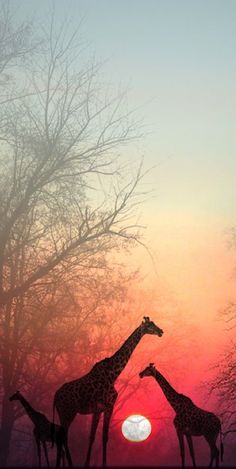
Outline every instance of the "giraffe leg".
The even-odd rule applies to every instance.
[[[35,436],[34,438],[33,441],[34,445],[33,443],[33,452],[32,463],[32,467],[37,467],[38,465],[38,447]]]
[[[60,410],[57,406],[56,408],[59,416],[61,429],[60,432],[60,436],[62,444],[62,447],[64,447],[65,456],[67,460],[69,467],[73,467],[72,459],[71,456],[68,444],[68,432],[69,428],[77,413],[73,408],[66,412],[65,413],[64,409]],[[59,467],[58,464],[60,464],[59,458],[57,458],[57,467]]]
[[[37,448],[38,460],[38,464],[41,469],[41,444],[39,439],[35,434],[35,439]]]
[[[104,412],[103,433],[103,466],[106,467],[106,456],[108,437],[109,431],[109,427],[112,414],[114,405],[108,409]]]
[[[220,453],[216,445],[216,440],[218,435],[213,434],[215,435],[210,434],[212,435],[204,435],[208,444],[209,444],[211,452],[211,457],[209,466],[211,468],[215,458],[216,463],[216,467],[219,467],[219,453]]]
[[[216,467],[219,467],[219,451],[215,444],[213,443],[214,444],[210,445],[211,453],[211,457],[209,467],[213,467],[212,466],[215,459],[216,465]]]
[[[177,428],[177,434],[179,442],[180,450],[181,459],[182,463],[182,468],[186,467],[185,466],[185,455],[184,440],[183,433],[179,430]]]
[[[89,467],[90,460],[92,448],[94,441],[98,424],[99,422],[100,417],[100,413],[95,413],[92,418],[91,431],[90,433],[89,444],[86,460],[85,465],[85,467]]]
[[[195,468],[197,467],[196,464],[194,450],[193,446],[192,437],[191,435],[186,435],[186,436],[188,443],[191,457],[192,459],[194,469]]]
[[[217,437],[210,435],[205,435],[205,437],[210,447],[211,453],[211,457],[209,467],[213,467],[212,466],[215,459],[216,465],[216,467],[219,467],[219,451],[216,445],[216,439]]]
[[[57,450],[57,454],[56,467],[60,467],[60,464],[62,456],[62,451],[64,455],[64,452],[62,447],[62,443],[61,441],[57,441],[56,444]],[[64,468],[64,465],[63,466]]]
[[[62,450],[62,454],[61,452],[62,462],[62,466],[64,469],[65,465],[65,452],[63,447]]]
[[[216,467],[217,469],[219,466],[219,451],[217,447],[216,446],[215,444],[215,453]]]
[[[49,463],[48,454],[46,443],[44,440],[43,443],[42,441],[45,456],[47,464],[47,467],[50,467]]]
[[[65,452],[69,467],[73,467],[72,459],[70,453],[68,445],[68,435],[67,431],[66,431],[64,439],[64,446]]]
[[[64,466],[64,447],[65,431],[63,427],[62,426],[55,432],[54,437],[54,439],[56,443],[57,455],[56,463],[56,467],[60,467],[61,460],[63,460],[63,468]]]

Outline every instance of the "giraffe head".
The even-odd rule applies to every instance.
[[[9,399],[11,401],[15,400],[19,400],[20,396],[20,391],[16,391]]]
[[[143,334],[154,334],[159,336],[160,338],[163,334],[163,330],[156,325],[153,321],[151,321],[149,317],[145,316],[144,317],[141,325],[142,331],[143,329]]]
[[[144,370],[139,373],[140,378],[142,378],[146,376],[153,376],[155,373],[156,367],[155,369],[154,363],[150,363]]]

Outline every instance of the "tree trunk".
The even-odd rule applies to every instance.
[[[11,435],[13,427],[14,421],[14,414],[13,405],[9,400],[9,396],[5,395],[3,399],[2,406],[2,418],[0,434],[0,467],[6,467],[9,455]]]

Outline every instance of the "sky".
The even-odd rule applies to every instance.
[[[131,1],[66,1],[58,0],[56,4],[56,12],[59,20],[66,12],[73,15],[75,25],[82,18],[81,33],[89,41],[90,49],[98,59],[105,60],[104,73],[109,82],[129,88],[128,97],[130,108],[136,108],[145,125],[146,133],[142,141],[129,150],[128,158],[140,159],[143,155],[145,169],[152,168],[143,183],[143,188],[152,192],[141,210],[141,219],[146,228],[144,237],[152,251],[160,281],[164,281],[176,296],[194,316],[210,307],[210,320],[225,301],[232,298],[234,287],[232,272],[235,259],[235,253],[228,248],[231,227],[235,224],[236,191],[234,177],[236,168],[235,147],[235,121],[234,117],[236,100],[235,79],[236,72],[235,49],[236,5],[234,1]],[[144,251],[136,250],[132,259],[148,276],[148,281],[156,281],[152,264]],[[42,15],[50,3],[43,1],[33,14]],[[29,10],[35,2],[23,2]]]
[[[219,319],[219,311],[235,298],[235,282],[233,271],[236,259],[236,253],[229,248],[230,230],[235,225],[236,197],[235,175],[236,171],[235,143],[236,123],[235,117],[236,99],[236,61],[235,57],[236,35],[236,2],[228,0],[221,1],[153,0],[56,0],[55,5],[56,19],[60,22],[68,15],[71,19],[71,29],[81,24],[81,35],[88,44],[88,51],[98,59],[105,62],[103,72],[107,82],[119,87],[128,88],[128,104],[142,120],[145,130],[143,139],[128,150],[126,157],[138,162],[143,156],[145,169],[152,168],[142,183],[142,188],[151,192],[141,209],[140,219],[146,227],[144,240],[151,250],[155,265],[145,250],[140,248],[134,250],[129,260],[133,267],[139,267],[144,279],[144,284],[151,288],[157,284],[162,285],[164,294],[171,294],[179,307],[194,324],[198,326],[201,342],[199,353],[200,367],[203,373],[219,351],[218,345],[224,342],[223,326]],[[43,0],[12,0],[19,17],[33,17],[43,23],[50,10],[51,2]]]
[[[235,208],[235,191],[234,176],[236,167],[235,150],[235,121],[234,117],[236,100],[235,79],[236,72],[235,43],[236,6],[234,1],[166,1],[150,0],[146,2],[139,0],[119,1],[109,0],[56,0],[56,17],[59,23],[68,15],[72,29],[81,23],[81,36],[88,44],[88,51],[99,60],[105,60],[104,72],[107,82],[129,89],[128,94],[129,108],[136,109],[145,126],[145,137],[131,149],[127,157],[139,159],[144,156],[145,169],[153,168],[145,180],[146,187],[153,191],[144,212],[149,230],[156,232],[161,224],[173,236],[173,226],[180,230],[186,224],[186,231],[202,226],[224,233],[234,224]],[[47,0],[39,3],[33,0],[11,1],[19,7],[19,14],[35,18],[43,23],[50,9],[51,2]]]
[[[73,30],[81,22],[81,36],[88,44],[88,51],[98,59],[105,60],[104,73],[108,82],[129,88],[128,97],[130,108],[136,107],[148,133],[135,148],[137,157],[144,156],[146,168],[156,166],[146,183],[156,190],[155,198],[149,206],[148,210],[174,217],[181,216],[204,223],[220,224],[227,227],[234,222],[235,204],[234,172],[236,167],[235,150],[235,124],[234,113],[236,101],[235,80],[236,71],[235,50],[235,38],[236,6],[234,1],[166,1],[150,0],[146,2],[139,0],[119,1],[109,0],[56,0],[55,5],[56,17],[59,23],[68,15]],[[38,21],[45,23],[51,4],[49,0],[39,2],[32,0],[11,0],[16,4],[19,15],[33,17]]]

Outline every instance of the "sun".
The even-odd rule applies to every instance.
[[[134,442],[141,442],[147,439],[150,435],[152,430],[150,421],[144,416],[142,415],[130,415],[123,421],[121,430],[124,437],[128,440]]]

